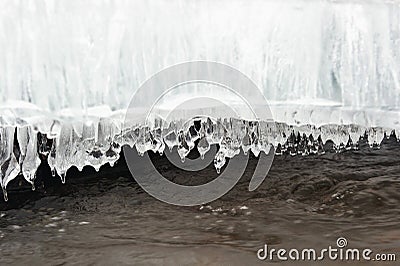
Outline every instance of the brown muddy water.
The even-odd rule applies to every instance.
[[[179,207],[166,204],[151,197],[140,188],[131,176],[122,158],[114,168],[104,166],[99,173],[87,167],[81,174],[75,169],[70,169],[67,175],[67,183],[63,186],[58,178],[52,177],[47,165],[40,166],[35,192],[21,179],[11,181],[9,192],[9,201],[0,203],[0,265],[243,265],[288,264],[289,262],[258,260],[256,252],[266,244],[273,248],[311,248],[320,249],[336,245],[337,237],[345,237],[350,248],[371,248],[374,253],[397,254],[397,264],[400,258],[400,148],[397,144],[393,146],[384,146],[379,150],[365,149],[340,153],[328,153],[316,156],[277,156],[264,183],[254,192],[248,192],[249,178],[257,162],[256,157],[250,160],[245,175],[229,193],[208,205],[193,207]],[[187,173],[173,167],[166,158],[157,156],[152,157],[162,173],[172,180],[187,184],[202,182],[218,176],[212,165],[198,173]],[[357,262],[333,261],[328,259],[313,264],[339,265],[344,264],[396,265],[396,262],[361,261]],[[296,264],[309,265],[309,261],[297,261]]]

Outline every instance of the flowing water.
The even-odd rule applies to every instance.
[[[370,248],[376,253],[396,253],[400,257],[400,228],[399,224],[400,204],[400,150],[392,145],[383,145],[379,151],[367,148],[356,151],[305,156],[276,156],[272,168],[263,184],[256,191],[248,192],[249,178],[257,162],[257,158],[251,158],[243,178],[227,195],[207,205],[194,207],[179,207],[166,204],[151,197],[139,187],[131,176],[122,157],[114,168],[103,166],[99,173],[88,167],[81,173],[74,169],[69,170],[67,183],[62,185],[59,178],[53,178],[47,165],[42,164],[39,168],[36,191],[32,191],[21,177],[10,182],[9,201],[0,203],[0,264],[5,265],[108,265],[112,264],[123,265],[252,265],[268,263],[257,259],[256,252],[265,244],[280,248],[316,248],[335,246],[337,237],[345,237],[352,248]],[[164,175],[177,183],[192,185],[206,182],[217,176],[213,165],[199,172],[187,173],[172,166],[165,157],[153,154],[152,159]],[[335,265],[341,263],[327,260],[326,264]],[[370,266],[390,263],[369,262]],[[299,264],[309,265],[305,260]]]

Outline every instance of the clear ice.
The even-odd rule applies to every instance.
[[[360,137],[365,137],[370,145],[377,145],[393,131],[398,139],[400,132],[400,1],[390,1],[256,0],[210,1],[157,0],[115,1],[42,0],[25,2],[5,0],[0,3],[0,181],[5,197],[7,184],[20,173],[34,186],[35,172],[42,158],[46,158],[52,170],[65,181],[67,171],[72,165],[81,170],[87,164],[98,170],[105,163],[113,164],[118,160],[122,145],[135,146],[140,155],[150,150],[162,154],[165,148],[172,149],[175,145],[182,160],[192,149],[197,148],[202,158],[214,143],[220,145],[214,163],[218,172],[227,160],[242,151],[256,155],[274,148],[276,154],[286,153],[303,155],[323,153],[322,145],[329,139],[333,141],[336,149],[355,147]],[[156,121],[150,126],[133,124],[128,127],[124,126],[124,115],[134,91],[148,78],[168,66],[192,60],[216,61],[233,66],[248,76],[256,83],[267,99],[275,121],[253,121],[222,117],[215,121],[201,119],[200,127],[188,126],[182,127],[185,121],[178,117],[173,121]],[[148,95],[158,95],[162,92],[155,88]]]

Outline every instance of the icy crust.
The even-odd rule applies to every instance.
[[[53,139],[39,132],[31,126],[14,127],[10,126],[0,127],[0,180],[5,200],[7,200],[6,188],[8,183],[20,174],[34,187],[34,181],[37,168],[41,162],[40,157],[46,159],[54,175],[58,174],[64,184],[67,171],[70,167],[74,166],[81,170],[85,166],[92,166],[98,171],[102,165],[109,163],[112,167],[119,158],[122,146],[127,145],[135,147],[138,153],[142,155],[147,151],[152,151],[162,155],[167,147],[170,151],[176,146],[182,162],[191,150],[197,148],[202,158],[209,150],[211,145],[218,144],[219,149],[214,160],[214,165],[218,173],[224,165],[227,158],[232,158],[242,150],[245,154],[251,151],[255,156],[259,156],[260,152],[268,153],[298,155],[320,154],[324,152],[324,144],[330,139],[336,144],[332,147],[338,152],[344,149],[357,149],[360,137],[371,146],[379,147],[382,141],[390,137],[396,139],[400,134],[398,130],[388,130],[380,127],[368,128],[355,125],[326,125],[319,127],[310,125],[298,126],[292,126],[282,123],[263,121],[248,121],[234,118],[213,120],[205,117],[199,117],[188,121],[178,120],[169,124],[160,119],[155,119],[152,129],[148,126],[126,127],[108,118],[101,119],[97,122],[92,121],[79,124],[66,123],[62,125],[58,134]]]
[[[329,124],[340,125],[358,125],[365,128],[378,127],[400,130],[400,109],[360,108],[346,107],[335,101],[317,100],[310,99],[306,100],[286,101],[268,101],[268,107],[271,111],[273,120],[291,125],[314,125],[317,127]],[[0,106],[0,126],[5,127],[19,127],[32,126],[34,130],[45,134],[50,138],[54,138],[59,135],[62,125],[66,123],[71,124],[79,135],[82,130],[83,124],[91,123],[99,124],[101,120],[106,121],[111,121],[115,124],[117,128],[122,126],[129,109],[127,108],[112,110],[112,106],[104,105],[95,106],[85,109],[75,108],[77,109],[69,108],[54,112],[48,112],[33,104],[22,101],[9,101],[8,104]],[[153,110],[155,114],[161,117],[165,117],[169,116],[169,121],[174,120],[178,120],[187,117],[193,117],[201,114],[222,117],[226,106],[220,105],[216,106],[203,108],[196,106],[195,110],[179,109],[171,111],[171,106],[167,106],[166,109],[156,108]],[[257,112],[267,107],[263,105],[251,107]],[[133,118],[138,114],[132,114]],[[196,97],[195,92],[192,97]],[[229,104],[233,106],[234,102]],[[144,113],[149,110],[143,110]]]

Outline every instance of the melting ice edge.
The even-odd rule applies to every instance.
[[[334,151],[339,152],[345,149],[357,149],[360,138],[366,142],[372,147],[379,147],[382,141],[390,137],[400,142],[398,132],[392,131],[379,127],[372,127],[368,128],[355,125],[325,125],[318,127],[311,125],[296,126],[270,121],[250,121],[233,118],[218,119],[214,120],[206,117],[198,117],[187,121],[179,120],[169,123],[156,118],[152,126],[140,126],[128,128],[123,128],[109,119],[101,119],[97,122],[86,122],[79,125],[66,123],[61,126],[57,135],[43,134],[34,127],[27,125],[21,127],[7,126],[0,127],[0,180],[5,200],[7,200],[6,185],[20,174],[33,186],[36,175],[36,171],[41,162],[39,155],[46,158],[54,177],[56,172],[65,184],[66,172],[70,167],[75,166],[81,171],[84,166],[92,166],[98,171],[102,165],[109,163],[112,167],[119,158],[122,146],[127,145],[135,147],[138,153],[142,155],[147,151],[157,152],[162,155],[166,147],[172,150],[175,145],[182,162],[192,149],[196,148],[202,157],[209,151],[210,145],[218,144],[219,148],[214,160],[214,165],[218,173],[225,163],[227,158],[231,158],[240,153],[241,148],[245,154],[251,151],[257,158],[261,151],[267,154],[272,150],[276,155],[286,154],[296,155],[323,154],[326,140],[332,140]]]

